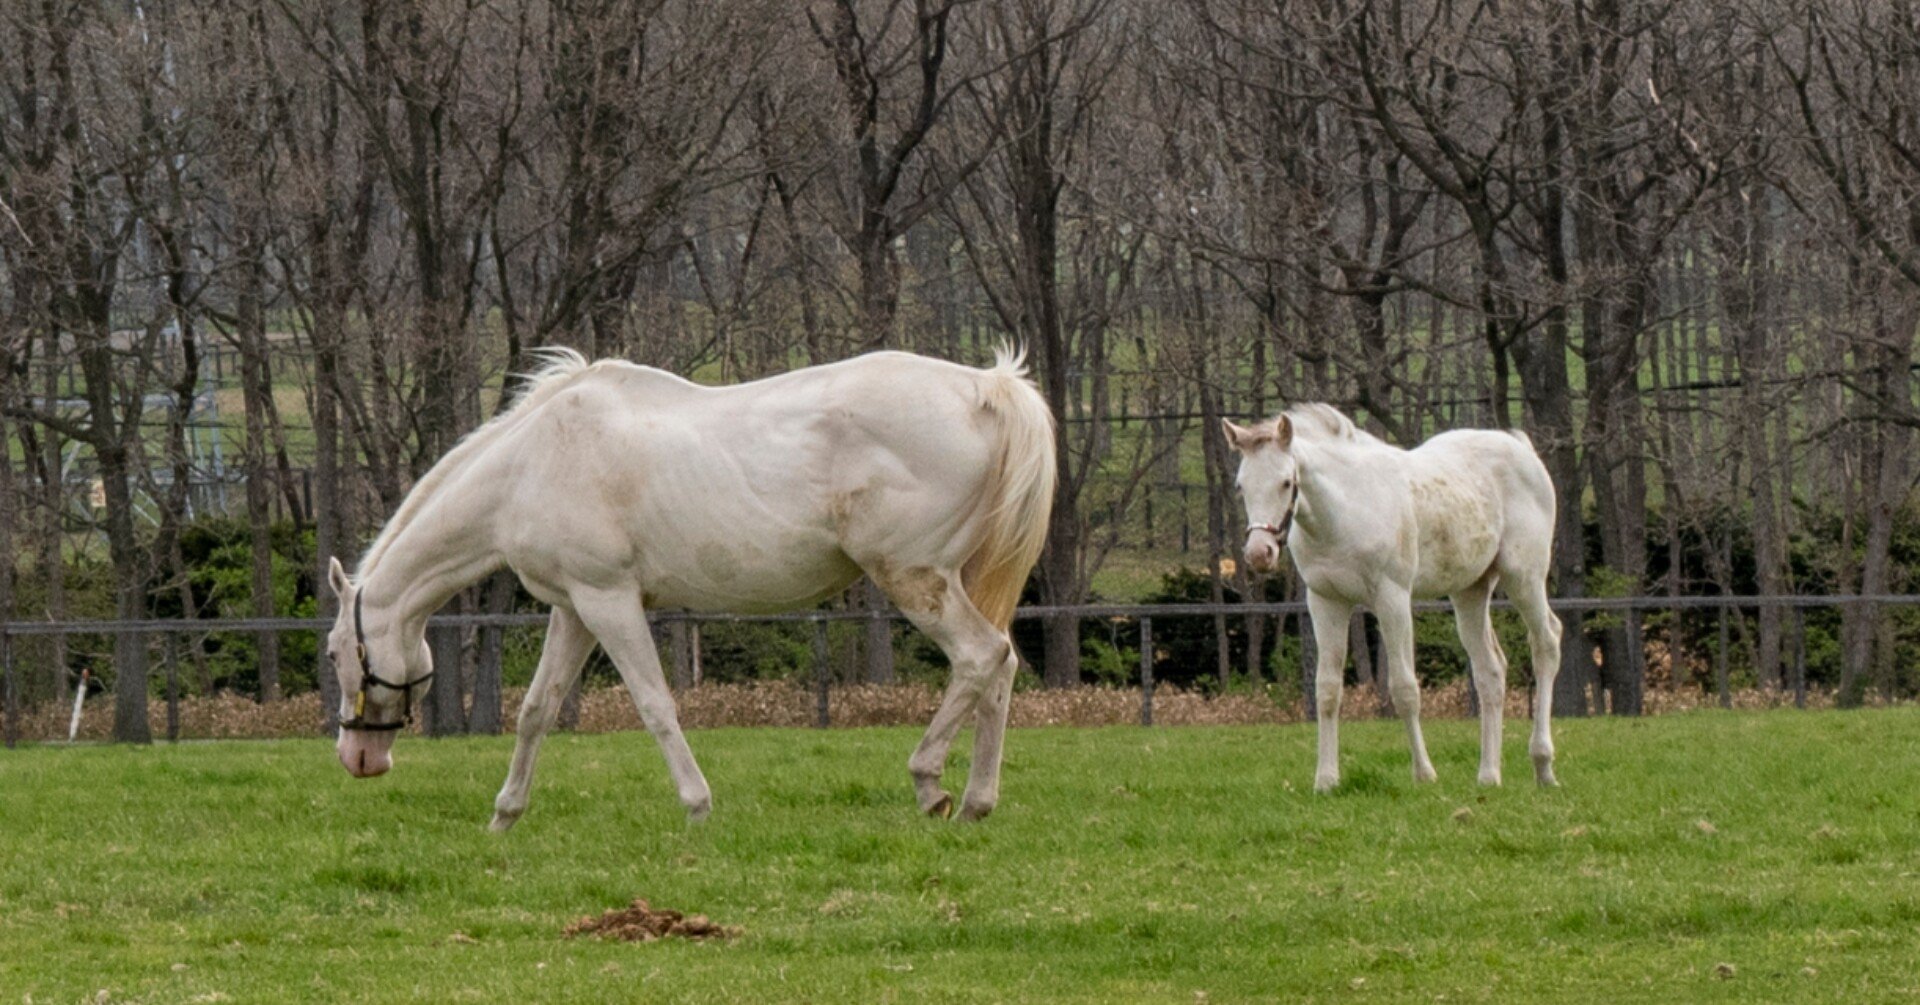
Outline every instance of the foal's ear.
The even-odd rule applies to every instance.
[[[1287,415],[1283,414],[1277,418],[1275,437],[1278,446],[1283,450],[1289,447],[1293,438],[1294,429],[1290,419]]]
[[[1254,430],[1238,425],[1229,420],[1223,418],[1222,423],[1226,437],[1231,447],[1237,451],[1244,452],[1251,448],[1260,437]]]
[[[337,597],[344,597],[352,584],[338,557],[330,557],[328,571],[330,584]]]

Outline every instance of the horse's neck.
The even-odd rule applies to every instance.
[[[425,619],[462,588],[472,584],[500,564],[489,517],[498,509],[491,488],[501,484],[499,479],[456,478],[439,481],[431,487],[433,495],[418,505],[360,575],[367,606],[384,612],[386,616],[410,632],[417,626],[423,632]]]

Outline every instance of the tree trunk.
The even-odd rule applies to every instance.
[[[251,616],[258,618],[273,618],[276,608],[272,570],[272,477],[266,428],[267,399],[272,393],[264,355],[269,352],[264,315],[265,277],[261,251],[250,235],[241,250],[241,284],[237,302],[238,327],[234,337],[240,360],[245,428],[246,501],[251,551]],[[257,701],[266,702],[279,699],[279,634],[271,630],[257,633],[258,663]]]
[[[497,735],[502,729],[502,671],[505,629],[499,626],[489,625],[481,627],[478,637],[478,653],[467,720],[467,732],[476,734]],[[484,611],[491,615],[505,615],[511,611],[517,583],[515,576],[509,570],[496,572],[486,581]]]
[[[892,684],[896,677],[890,600],[882,589],[870,579],[863,580],[863,606],[872,614],[866,621],[866,679],[869,684]]]

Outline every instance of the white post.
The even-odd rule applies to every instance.
[[[87,692],[90,679],[90,670],[83,670],[79,684],[76,689],[69,730],[69,743],[74,742],[81,720],[82,704]]]

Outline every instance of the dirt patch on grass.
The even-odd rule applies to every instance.
[[[584,916],[563,931],[566,938],[588,937],[633,942],[648,942],[670,937],[728,940],[740,936],[740,927],[715,924],[704,915],[687,915],[677,911],[652,908],[645,899],[636,898],[628,908],[606,911],[600,917]]]

